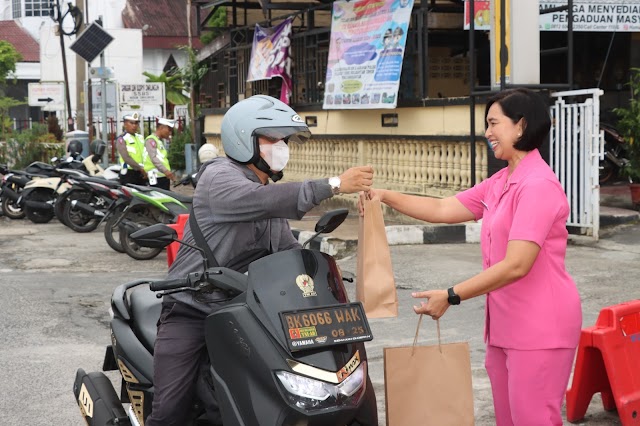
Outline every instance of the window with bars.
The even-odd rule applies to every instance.
[[[22,17],[22,13],[21,0],[12,0],[12,16],[14,19]]]
[[[25,0],[25,17],[33,17],[48,16],[50,15],[49,0]]]

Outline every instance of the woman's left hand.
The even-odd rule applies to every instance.
[[[428,291],[412,293],[412,297],[417,298],[426,298],[428,302],[420,301],[421,305],[413,307],[415,313],[428,315],[432,317],[432,319],[436,320],[443,316],[449,306],[448,297],[448,292],[445,290],[430,290]]]

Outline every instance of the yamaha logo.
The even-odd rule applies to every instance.
[[[292,121],[300,123],[304,123],[304,120],[297,114],[292,116]]]

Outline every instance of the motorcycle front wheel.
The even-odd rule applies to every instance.
[[[109,216],[105,222],[104,234],[106,242],[111,248],[117,252],[122,253],[126,253],[120,241],[120,231],[119,227],[115,224],[118,220],[122,213],[122,209],[115,211]]]
[[[76,232],[83,233],[90,232],[96,229],[100,222],[100,218],[73,206],[71,201],[76,200],[92,206],[94,207],[101,203],[101,198],[89,191],[81,191],[74,194],[73,198],[66,199],[63,217],[67,226]]]
[[[128,218],[129,224],[120,228],[120,242],[125,252],[131,257],[137,260],[149,260],[154,258],[162,252],[163,248],[153,248],[140,246],[130,238],[130,234],[140,229],[156,224],[156,222],[147,217],[141,216],[137,216]]]

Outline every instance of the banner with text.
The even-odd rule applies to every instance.
[[[292,27],[292,21],[290,17],[280,24],[271,28],[264,28],[256,23],[255,29],[248,75],[247,82],[272,79],[274,77],[280,77],[283,81],[280,98],[281,101],[288,104],[291,92],[292,85],[291,74],[291,43],[290,39]]]
[[[399,84],[413,0],[396,0],[390,1],[368,0],[358,1],[337,1],[333,3],[332,24],[323,109],[391,109],[396,107]]]
[[[573,0],[573,30],[587,32],[640,32],[640,0]],[[568,15],[566,11],[543,14],[539,15],[539,27],[541,31],[567,31]],[[490,1],[484,0],[475,0],[474,5],[474,20],[475,30],[490,31]],[[566,1],[558,0],[539,0],[540,10],[564,6],[566,6]],[[465,0],[465,19],[464,28],[469,30],[470,17],[469,2]]]

